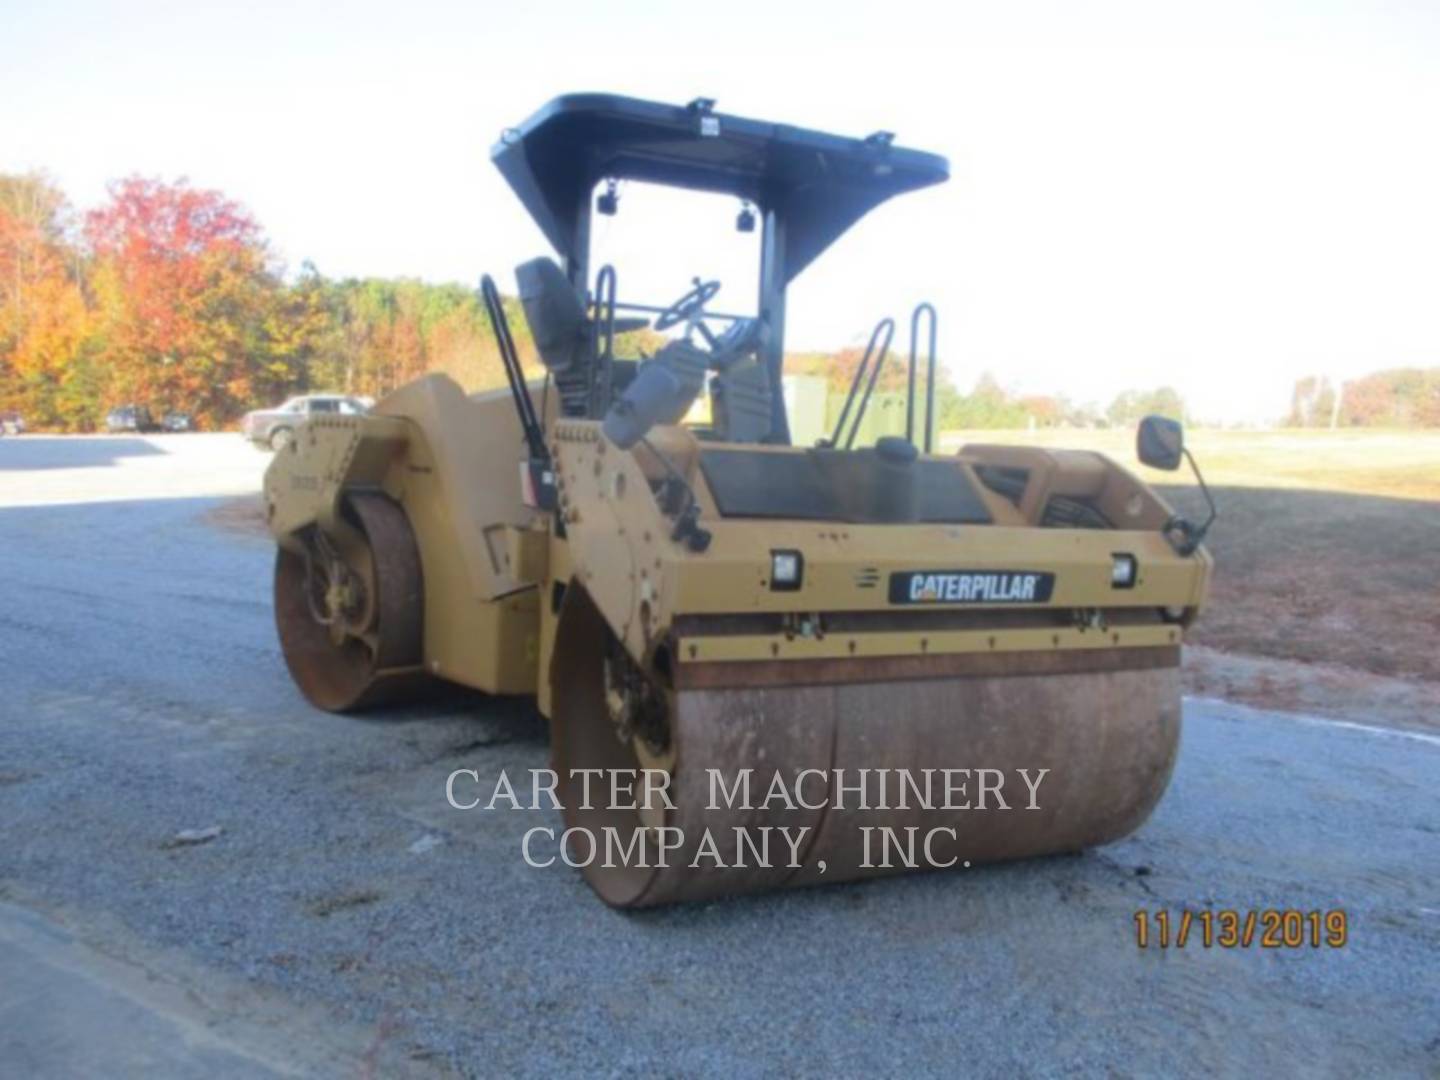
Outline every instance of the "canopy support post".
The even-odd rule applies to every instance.
[[[786,286],[785,271],[785,250],[786,232],[783,219],[768,202],[764,205],[758,307],[759,315],[766,328],[760,353],[768,374],[771,399],[771,427],[766,442],[783,445],[791,443],[783,384]]]

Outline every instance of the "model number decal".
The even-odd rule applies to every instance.
[[[889,601],[898,604],[932,603],[949,604],[964,603],[981,604],[1034,603],[1048,602],[1053,590],[1055,574],[1051,573],[1021,570],[921,570],[891,573],[889,581]]]

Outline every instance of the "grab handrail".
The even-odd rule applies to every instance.
[[[845,449],[851,449],[858,432],[872,392],[894,336],[895,326],[893,318],[885,317],[874,328],[861,359],[834,432],[828,443],[832,448],[838,446],[857,393],[872,359],[875,355],[875,363],[845,444]],[[877,356],[876,347],[883,333],[884,337]]]
[[[595,317],[593,324],[592,352],[596,359],[596,369],[593,376],[591,416],[603,416],[610,406],[613,381],[614,347],[614,330],[616,306],[616,272],[613,265],[607,264],[600,270],[596,280]]]
[[[926,383],[924,453],[929,454],[932,448],[936,353],[938,317],[935,307],[930,302],[922,302],[913,310],[910,327],[910,345],[906,425],[906,439],[914,444],[914,415],[919,327],[921,316],[928,312],[929,318],[928,353]]]

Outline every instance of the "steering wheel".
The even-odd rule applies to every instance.
[[[684,322],[690,321],[703,312],[703,308],[720,291],[721,283],[717,280],[702,282],[698,277],[693,279],[693,288],[658,315],[653,325],[656,330],[662,331]]]

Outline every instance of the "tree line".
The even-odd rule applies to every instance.
[[[944,367],[937,364],[935,394],[936,426],[941,430],[1044,428],[1091,428],[1132,426],[1145,415],[1160,414],[1184,421],[1188,415],[1183,398],[1174,388],[1163,386],[1149,390],[1127,390],[1117,395],[1107,406],[1076,402],[1063,395],[1022,394],[1005,388],[993,374],[983,371],[968,394],[960,390]],[[805,353],[786,356],[786,372],[821,376],[827,379],[832,393],[847,393],[865,357],[860,348],[847,348],[835,353]],[[877,393],[905,393],[908,379],[908,356],[889,354],[874,385]],[[924,370],[917,371],[917,395],[924,396]],[[867,382],[873,369],[873,359],[864,377]]]
[[[1352,427],[1440,428],[1440,368],[1399,368],[1379,371],[1354,380],[1335,382],[1324,376],[1310,375],[1297,381],[1292,392],[1291,408],[1286,423],[1292,427]]]
[[[445,371],[470,391],[504,385],[503,369],[487,315],[473,287],[401,279],[329,279],[308,262],[288,281],[255,218],[221,192],[139,177],[114,182],[103,205],[81,214],[43,174],[0,175],[0,411],[18,410],[34,430],[95,431],[110,408],[129,403],[191,414],[203,430],[229,427],[247,410],[276,403],[292,393],[326,390],[378,398],[424,372]],[[1128,425],[1151,411],[1184,419],[1185,403],[1173,388],[1124,392],[1104,408],[1055,396],[1014,394],[987,373],[965,394],[941,367],[935,392],[938,427],[950,429]],[[786,371],[823,375],[839,394],[848,388],[861,359],[859,349],[787,356]],[[506,314],[526,366],[535,369],[533,344],[516,300],[505,298]],[[884,393],[904,389],[904,360],[892,355],[876,388]],[[654,348],[658,337],[645,333],[637,344]]]
[[[219,192],[135,177],[112,184],[104,205],[80,215],[44,175],[0,175],[0,411],[19,410],[33,429],[94,431],[110,407],[135,401],[159,412],[188,411],[202,428],[225,428],[247,410],[308,390],[333,390],[378,397],[426,371],[446,371],[471,390],[503,383],[503,369],[483,305],[472,288],[399,279],[328,279],[308,264],[288,283],[252,215]],[[534,350],[515,301],[506,300],[506,313],[523,354]]]

